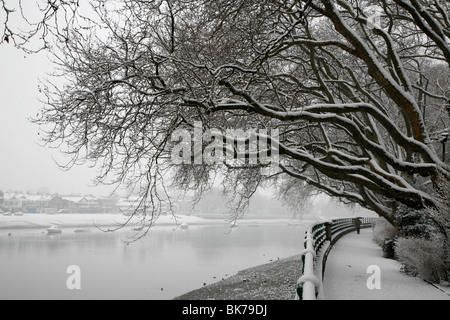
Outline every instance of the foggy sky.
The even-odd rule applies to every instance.
[[[112,189],[104,187],[93,188],[91,182],[95,175],[95,170],[88,168],[77,167],[67,172],[63,171],[59,168],[53,159],[63,160],[64,158],[60,152],[39,145],[39,127],[31,123],[27,118],[35,116],[43,104],[38,100],[45,97],[38,92],[39,79],[43,80],[47,78],[47,73],[52,72],[52,65],[45,52],[32,55],[28,55],[16,49],[11,45],[0,45],[0,190],[7,191],[19,190],[24,191],[35,191],[44,186],[48,187],[52,193],[91,193],[99,195],[105,195]]]

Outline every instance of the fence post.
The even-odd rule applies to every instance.
[[[325,223],[326,239],[327,241],[331,241],[332,237],[332,224],[328,222]]]

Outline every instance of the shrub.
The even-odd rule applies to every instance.
[[[380,218],[375,221],[373,231],[373,239],[378,245],[382,246],[385,240],[387,239],[391,239],[395,238],[398,234],[397,230],[385,219],[384,218]]]
[[[448,252],[445,251],[443,241],[438,238],[429,238],[431,239],[409,237],[409,238],[401,237],[396,240],[395,248],[396,254],[396,258],[404,265],[405,269],[418,275],[425,280],[434,283],[438,283],[442,280],[447,280],[446,262],[448,261]]]
[[[426,210],[422,209],[421,210],[417,209],[410,208],[402,204],[399,204],[396,210],[395,214],[395,218],[397,226],[399,231],[403,237],[416,237],[429,239],[439,232],[435,223],[431,219],[429,214]]]
[[[397,230],[387,220],[383,218],[376,219],[375,225],[373,231],[373,240],[382,248],[384,253],[384,257],[389,258],[394,258],[394,253],[395,239],[399,234]]]

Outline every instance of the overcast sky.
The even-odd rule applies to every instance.
[[[12,46],[6,45],[0,45],[0,190],[7,191],[19,190],[26,191],[37,191],[42,187],[48,187],[52,193],[66,194],[71,193],[91,193],[99,195],[107,194],[112,188],[98,187],[93,189],[91,180],[95,177],[95,170],[88,168],[76,167],[68,172],[62,171],[55,163],[53,158],[61,159],[61,154],[57,151],[39,145],[38,127],[30,122],[27,118],[35,116],[42,105],[39,99],[43,98],[38,92],[39,79],[45,79],[47,73],[52,71],[52,65],[45,53],[26,55]]]

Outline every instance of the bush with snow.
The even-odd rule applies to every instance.
[[[394,251],[395,239],[400,233],[395,229],[393,225],[389,223],[386,219],[380,218],[375,221],[375,225],[373,231],[373,240],[383,249],[384,257],[389,258],[394,258]]]
[[[426,238],[410,237],[399,237],[395,242],[395,256],[403,265],[405,271],[419,276],[428,282],[438,283],[442,280],[448,280],[448,269],[449,253],[445,248],[442,239],[435,237],[427,239]]]
[[[416,209],[410,208],[402,204],[399,204],[395,212],[395,218],[398,230],[403,237],[417,237],[422,238],[429,239],[440,233],[435,222],[431,218],[429,213],[425,210]]]
[[[378,245],[382,246],[386,239],[393,239],[398,236],[398,231],[395,229],[393,225],[389,223],[386,219],[383,218],[379,218],[375,220],[374,224],[373,235],[373,239]]]

